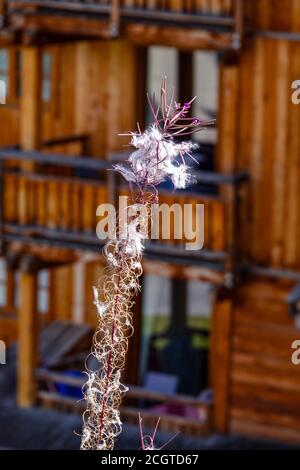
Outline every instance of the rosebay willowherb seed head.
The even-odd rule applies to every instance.
[[[169,178],[176,188],[184,188],[189,180],[189,172],[185,160],[186,156],[192,157],[191,152],[196,146],[191,141],[178,142],[179,138],[201,130],[213,122],[203,122],[198,118],[188,117],[193,100],[182,105],[174,101],[174,89],[167,101],[166,80],[163,80],[161,92],[161,105],[156,105],[155,97],[148,99],[154,122],[143,133],[139,130],[128,134],[131,138],[131,143],[136,149],[131,155],[126,165],[116,165],[115,169],[121,173],[136,188],[131,188],[130,204],[131,214],[130,222],[123,234],[121,229],[115,238],[106,242],[103,252],[107,265],[99,286],[94,287],[94,302],[98,316],[98,326],[94,336],[91,354],[98,365],[98,370],[90,369],[87,361],[87,370],[88,380],[83,388],[83,392],[87,407],[83,417],[84,422],[81,445],[81,449],[99,450],[113,449],[115,440],[122,428],[119,410],[122,398],[127,389],[120,382],[125,360],[129,337],[133,334],[132,318],[135,295],[140,288],[139,279],[142,273],[142,266],[141,262],[145,229],[152,202],[157,200],[157,185]],[[142,441],[143,449],[153,449],[155,434],[151,436],[143,436]],[[138,208],[145,207],[141,215]]]
[[[178,142],[178,139],[183,136],[189,135],[202,130],[215,121],[201,121],[198,117],[188,117],[194,98],[190,101],[182,105],[174,100],[174,88],[168,100],[167,97],[166,80],[164,79],[162,83],[161,94],[161,102],[158,106],[154,95],[151,99],[148,95],[149,106],[153,117],[153,123],[142,133],[138,125],[138,132],[131,132],[127,135],[131,136],[131,144],[137,149],[130,156],[126,165],[117,164],[114,168],[121,173],[126,180],[131,183],[135,183],[138,187],[143,189],[156,186],[167,179],[171,180],[175,188],[185,188],[190,181],[190,176],[186,162],[186,156],[193,158],[191,153],[198,145],[189,141]],[[180,162],[177,161],[180,156]]]

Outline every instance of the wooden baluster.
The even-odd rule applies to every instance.
[[[148,0],[147,3],[147,9],[157,9],[158,7],[158,1],[156,0]]]
[[[41,226],[46,226],[47,224],[47,215],[48,217],[47,210],[48,191],[47,182],[45,181],[39,181],[38,180],[36,192],[37,190],[37,224]]]
[[[215,15],[221,15],[222,13],[222,0],[211,0],[211,13]]]
[[[123,0],[123,3],[125,7],[134,7],[135,5],[135,0]]]
[[[211,249],[217,251],[225,251],[225,216],[224,205],[223,201],[212,201],[211,208]]]
[[[222,5],[223,14],[226,16],[232,16],[233,14],[233,1],[231,0],[223,0]]]
[[[202,10],[204,14],[209,14],[211,10],[211,0],[202,0]]]
[[[18,200],[18,223],[22,225],[24,225],[28,224],[29,220],[29,199],[30,201],[29,187],[28,180],[23,176],[19,178],[19,190],[17,194]]]
[[[73,183],[71,187],[71,229],[77,232],[80,231],[81,225],[81,219],[82,215],[81,213],[83,209],[80,203],[81,191],[80,185],[77,183]]]
[[[95,231],[96,223],[96,218],[93,201],[94,197],[94,187],[90,184],[85,184],[82,189],[82,193],[81,208],[83,218],[82,227],[85,232],[91,233]]]
[[[28,209],[28,223],[31,224],[35,224],[37,220],[37,182],[32,179],[28,181],[29,189],[28,187],[29,192]]]
[[[17,219],[17,200],[18,188],[17,184],[18,180],[16,176],[11,174],[7,174],[4,178],[4,222],[15,223]]]
[[[194,5],[195,3],[195,7],[194,8],[196,13],[200,14],[203,13],[206,1],[207,0],[195,0]]]
[[[65,230],[71,229],[70,228],[71,214],[71,186],[69,182],[63,182],[61,186],[61,196],[60,194],[61,200],[61,228]]]
[[[172,0],[170,3],[169,9],[173,10],[174,11],[182,11],[183,9],[184,2],[181,0]]]
[[[48,192],[47,199],[48,201],[47,220],[48,227],[53,229],[58,227],[58,211],[60,195],[59,187],[57,181],[49,181],[48,186]]]

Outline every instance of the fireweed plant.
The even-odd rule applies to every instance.
[[[147,129],[142,133],[138,124],[138,132],[130,132],[131,145],[136,148],[125,165],[115,165],[115,169],[129,182],[130,193],[126,229],[118,227],[114,239],[109,239],[104,247],[103,252],[107,265],[98,286],[94,288],[94,302],[97,310],[99,323],[94,336],[91,354],[98,362],[98,371],[90,370],[88,366],[86,371],[88,378],[83,388],[83,392],[87,407],[83,417],[83,425],[81,450],[113,450],[116,437],[120,434],[122,427],[119,411],[121,400],[127,389],[120,381],[125,359],[129,337],[133,334],[132,315],[135,294],[140,290],[139,279],[142,273],[141,259],[144,246],[145,230],[147,231],[151,205],[158,202],[158,194],[157,185],[168,179],[172,181],[175,188],[185,188],[190,180],[190,175],[186,160],[187,156],[192,158],[191,151],[197,147],[194,143],[188,141],[178,142],[179,137],[190,135],[203,129],[214,121],[204,122],[197,118],[188,116],[194,99],[182,105],[174,100],[174,88],[168,99],[165,78],[162,83],[160,104],[157,104],[155,95],[148,100],[153,120]]]

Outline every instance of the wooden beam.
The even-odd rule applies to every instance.
[[[41,141],[41,115],[42,111],[41,100],[41,52],[40,48],[32,46],[22,48],[22,71],[21,69],[22,85],[21,110],[20,117],[20,142],[23,150],[28,151],[36,150],[40,147]]]
[[[18,351],[17,374],[17,399],[19,406],[26,407],[32,406],[35,402],[36,398],[36,387],[35,370],[38,364],[38,326],[37,303],[37,268],[36,259],[29,257],[24,257],[22,261],[20,284],[20,303],[18,325]]]
[[[122,31],[129,40],[138,45],[143,46],[157,45],[175,47],[184,50],[190,51],[200,49],[214,50],[231,49],[232,45],[233,37],[232,33],[207,31],[199,29],[192,29],[181,27],[154,26],[139,24],[125,24]]]

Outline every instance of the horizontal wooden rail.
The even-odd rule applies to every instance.
[[[158,418],[161,418],[160,430],[177,430],[187,434],[206,435],[211,431],[213,404],[194,397],[178,394],[166,394],[145,389],[145,388],[133,385],[127,385],[128,389],[124,401],[126,403],[121,405],[121,413],[123,420],[138,424],[138,413],[142,414],[144,425],[149,426],[155,425]],[[85,409],[85,404],[83,400],[79,402],[69,396],[63,396],[56,392],[51,392],[40,390],[38,396],[41,403],[45,406],[81,412]],[[58,384],[62,384],[74,387],[81,388],[84,384],[86,380],[83,378],[68,376],[60,372],[41,369],[36,369],[36,376],[39,383],[49,384],[53,385]],[[191,407],[195,409],[195,414],[194,418],[181,416],[172,413],[165,413],[152,407],[150,409],[138,405],[140,400],[149,404],[157,403],[163,405],[174,405],[178,407]],[[130,406],[133,399],[136,403]]]
[[[184,0],[170,0],[167,5],[164,1],[152,0],[144,2],[142,6],[139,0],[119,0],[121,15],[134,16],[141,12],[148,12],[154,15],[158,12],[163,14],[170,13],[182,17],[184,13],[188,15],[197,14],[215,15],[217,19],[222,16],[229,17],[234,15],[235,7],[235,0],[215,0],[212,2],[209,0],[202,0],[202,2],[196,2],[192,5]],[[81,12],[110,13],[111,7],[115,4],[115,0],[102,1],[96,0],[79,0],[75,2],[66,0],[7,0],[8,5],[11,7],[25,6],[23,7],[36,6],[46,8],[51,8]]]
[[[191,418],[180,416],[173,414],[166,414],[153,410],[143,409],[133,406],[121,406],[120,410],[123,421],[134,425],[138,425],[138,417],[140,412],[143,419],[143,425],[154,429],[160,417],[159,431],[172,432],[176,431],[185,435],[202,436],[206,436],[210,434],[212,430],[212,414],[214,410],[202,407],[198,411],[199,418]],[[82,414],[86,408],[85,402],[76,400],[68,396],[63,396],[58,393],[41,390],[37,393],[39,404],[48,409],[55,409],[68,412],[74,412]]]
[[[24,151],[13,149],[0,149],[0,160],[28,161],[43,164],[52,165],[69,168],[74,168],[87,170],[104,171],[112,168],[112,164],[104,160],[89,157],[74,155],[58,154],[44,153],[36,151]]]
[[[128,398],[141,399],[149,401],[157,401],[163,403],[169,403],[197,407],[202,406],[206,408],[210,405],[198,398],[181,394],[166,394],[145,389],[145,388],[134,385],[126,385],[129,389],[127,393]],[[75,377],[69,376],[61,372],[45,370],[46,369],[37,369],[36,376],[39,381],[45,381],[51,383],[58,383],[75,387],[80,388],[85,384],[86,378]]]
[[[65,12],[71,14],[83,14],[98,15],[110,18],[112,24],[118,32],[120,21],[131,22],[139,22],[155,24],[169,24],[187,26],[200,26],[215,27],[224,30],[233,30],[237,25],[240,31],[241,3],[242,0],[203,0],[200,2],[187,2],[184,0],[170,0],[167,5],[165,1],[151,0],[142,2],[135,0],[111,0],[107,1],[91,0],[79,0],[75,2],[64,0],[6,0],[11,11],[35,7],[43,10],[50,11]]]
[[[72,168],[87,170],[105,171],[112,169],[115,163],[124,162],[124,154],[113,154],[109,160],[101,160],[94,157],[72,155],[58,154],[44,153],[37,151],[24,151],[10,148],[6,149],[0,149],[0,160],[4,160],[29,161],[37,163]],[[222,173],[193,169],[193,176],[196,178],[197,182],[214,185],[238,185],[247,181],[249,177],[247,173],[242,171],[231,174]],[[51,145],[52,141],[50,141],[44,145]],[[57,143],[61,143],[62,141],[58,139]],[[53,141],[53,145],[55,145],[57,141]]]

